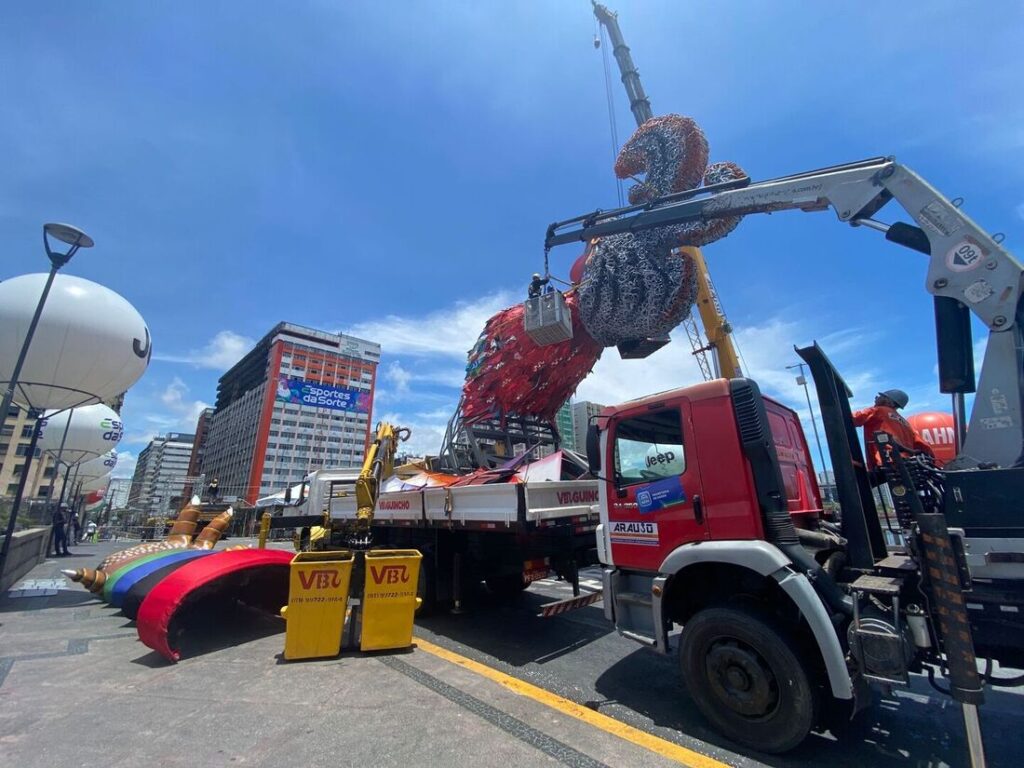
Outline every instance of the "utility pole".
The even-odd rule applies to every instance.
[[[807,382],[804,372],[805,363],[800,363],[786,366],[787,369],[799,368],[800,372],[796,379],[797,384],[803,386],[812,422],[813,429],[818,449],[821,465],[821,472],[827,472],[824,455],[816,422],[816,418],[809,394]]]

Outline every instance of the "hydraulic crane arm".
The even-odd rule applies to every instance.
[[[887,239],[930,256],[925,288],[935,296],[955,300],[975,314],[991,331],[969,431],[960,456],[959,467],[991,462],[1007,467],[1020,460],[1024,431],[1021,424],[1024,369],[1024,340],[1021,335],[1022,266],[1009,252],[916,173],[891,158],[876,158],[755,183],[746,178],[663,197],[648,204],[590,213],[550,225],[545,242],[546,248],[581,240],[742,214],[765,213],[796,209],[806,211],[834,210],[840,221],[883,231]],[[890,226],[871,218],[894,198],[916,222],[916,226],[899,222]]]
[[[889,158],[879,158],[756,183],[743,179],[672,195],[641,205],[585,215],[549,226],[545,246],[549,248],[574,241],[736,215],[791,210],[822,211],[832,207],[841,222],[886,229],[870,218],[894,197],[919,224],[919,230],[905,225],[886,228],[887,239],[930,254],[927,288],[931,293],[963,301],[991,330],[1004,330],[1016,323],[1016,309],[1021,290],[1022,266],[1004,248],[913,171]]]
[[[376,435],[366,454],[362,469],[355,485],[357,506],[356,525],[360,531],[367,531],[371,526],[382,480],[393,473],[398,444],[408,439],[411,434],[411,429],[395,426],[386,422],[382,422],[377,425]]]

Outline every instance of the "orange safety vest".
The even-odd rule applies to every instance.
[[[874,440],[874,434],[881,431],[890,435],[895,442],[908,449],[922,451],[934,457],[934,453],[930,445],[924,442],[915,429],[894,408],[887,406],[874,406],[856,411],[852,415],[854,426],[864,426],[864,438],[867,449],[866,461],[869,470],[881,465],[880,452]]]

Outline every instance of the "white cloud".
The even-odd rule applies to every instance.
[[[684,332],[678,329],[672,334],[673,342],[644,360],[621,360],[614,348],[607,349],[591,374],[581,384],[577,393],[578,398],[607,405],[657,392],[695,384],[702,380],[700,370],[691,352]],[[761,325],[744,327],[733,333],[740,351],[745,375],[758,381],[763,391],[795,407],[806,401],[795,381],[796,373],[785,366],[800,362],[793,345],[809,343],[813,337],[801,323],[774,318]],[[847,358],[870,341],[874,336],[854,328],[818,337],[821,344],[835,362]],[[856,392],[874,387],[874,373],[853,363],[841,371],[849,384]]]
[[[982,366],[987,349],[988,335],[984,335],[976,341],[975,341],[973,349],[974,366],[976,374],[981,371]]]
[[[146,416],[146,420],[156,423],[169,424],[168,428],[179,428],[184,430],[191,431],[195,428],[200,413],[211,405],[203,401],[189,399],[189,387],[179,377],[175,377],[160,396],[161,401],[167,409],[167,414],[151,414]]]
[[[117,463],[115,468],[112,473],[111,477],[115,479],[131,478],[133,476],[137,462],[137,455],[131,451],[123,450],[117,450]]]
[[[154,358],[160,361],[191,364],[201,368],[208,368],[218,370],[227,370],[242,358],[256,344],[253,339],[240,335],[228,330],[219,331],[201,350],[193,350],[185,355],[166,355],[154,354]]]
[[[399,452],[419,456],[432,455],[436,456],[441,445],[451,413],[439,410],[431,413],[409,414],[395,411],[381,414],[378,419],[395,425],[409,428],[411,432],[410,438],[399,446]]]
[[[483,329],[485,323],[493,314],[513,303],[512,293],[502,291],[471,302],[459,302],[453,307],[440,310],[421,316],[404,316],[390,315],[380,320],[358,324],[344,331],[353,335],[378,341],[386,354],[401,354],[417,356],[437,356],[457,358],[463,360]]]
[[[437,365],[443,361],[462,361],[489,318],[514,300],[510,293],[502,293],[416,317],[389,316],[378,323],[361,324],[349,332],[379,340],[387,356],[398,355],[404,359],[389,361],[383,368],[382,379],[389,387],[380,389],[378,403],[388,411],[377,418],[412,428],[413,436],[405,448],[416,454],[436,454],[457,401],[457,393],[440,394],[431,386],[459,390],[465,377],[461,367]],[[813,435],[803,389],[796,382],[797,372],[785,366],[800,362],[793,345],[805,345],[817,339],[840,370],[858,400],[869,401],[879,385],[877,372],[866,363],[865,351],[877,347],[878,333],[860,327],[823,333],[819,317],[812,323],[788,318],[801,316],[790,310],[756,325],[744,326],[733,334],[740,351],[745,375],[757,380],[765,393],[793,407],[804,422],[807,435]],[[622,360],[614,348],[607,348],[589,376],[580,384],[575,398],[609,404],[698,383],[703,379],[683,329],[676,329],[672,343],[645,360]],[[813,383],[809,380],[812,402],[818,411]],[[928,401],[922,384],[919,401]]]
[[[400,362],[396,361],[392,361],[384,370],[384,379],[392,385],[397,394],[407,394],[409,391],[409,383],[412,379],[412,374],[403,368]]]

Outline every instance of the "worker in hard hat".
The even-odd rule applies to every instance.
[[[878,432],[884,432],[891,436],[893,441],[907,450],[923,452],[934,458],[933,450],[898,411],[906,407],[910,397],[903,391],[896,388],[877,393],[874,406],[856,411],[852,415],[854,426],[864,426],[867,470],[874,471],[882,465],[879,449],[873,436]]]
[[[534,298],[543,294],[543,289],[549,282],[550,278],[546,277],[542,277],[539,273],[534,273],[528,288],[528,298]]]

